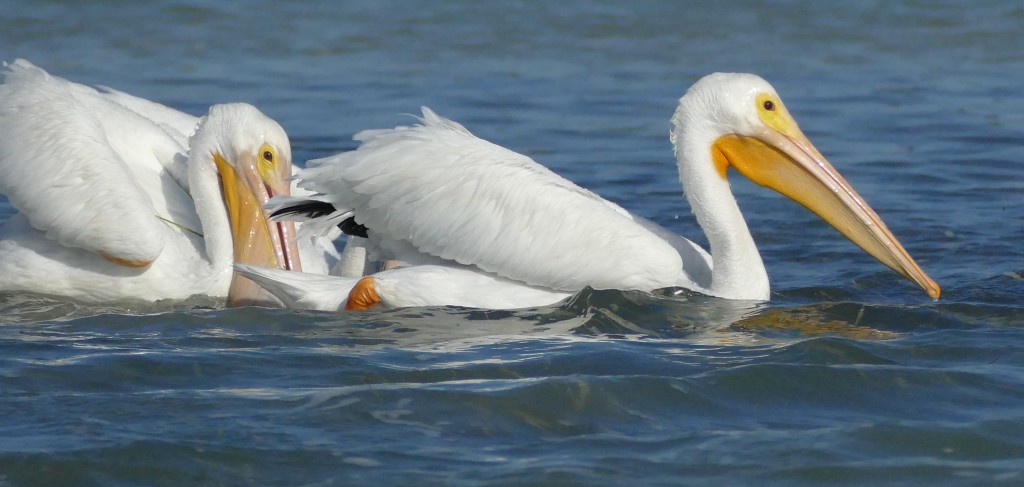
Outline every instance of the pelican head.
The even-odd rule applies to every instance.
[[[201,119],[190,142],[190,158],[210,156],[219,176],[224,206],[227,210],[232,240],[233,262],[280,269],[301,270],[293,222],[273,222],[269,220],[263,207],[274,195],[289,195],[292,166],[289,139],[279,124],[249,104],[224,104],[212,106],[206,116]],[[261,304],[275,304],[275,300],[253,282],[235,273],[227,299],[229,305]]]
[[[724,182],[729,168],[733,168],[759,185],[766,186],[799,203],[820,217],[877,260],[920,286],[933,298],[938,298],[941,289],[915,262],[887,228],[882,220],[804,135],[772,86],[760,77],[751,74],[715,73],[696,82],[680,100],[680,106],[673,120],[678,132],[687,125],[701,127],[700,136],[684,141],[677,141],[677,152],[682,144],[702,144],[711,155],[700,159],[714,167],[700,172],[710,179],[719,178]]]

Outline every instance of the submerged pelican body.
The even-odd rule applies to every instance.
[[[359,149],[311,162],[300,174],[300,186],[323,195],[316,199],[279,200],[275,214],[304,214],[365,235],[364,248],[378,259],[396,259],[408,268],[425,265],[448,266],[504,282],[549,291],[552,295],[522,300],[520,306],[545,305],[585,286],[645,291],[676,286],[727,299],[768,300],[770,290],[766,270],[727,180],[729,168],[802,204],[888,267],[922,287],[933,298],[939,297],[940,287],[923,272],[868,205],[801,132],[772,86],[756,75],[716,73],[697,81],[679,101],[671,133],[681,182],[690,205],[709,242],[710,253],[684,238],[669,233],[559,176],[525,156],[477,138],[460,125],[424,109],[420,125],[358,133]],[[351,309],[406,300],[371,274],[354,284],[339,281],[338,293],[350,292],[346,305]],[[476,295],[477,304],[488,299],[469,283],[462,292]],[[416,293],[411,284],[400,292]],[[442,299],[432,304],[458,304]]]
[[[143,99],[109,89],[99,90],[55,77],[22,59],[7,65],[0,91],[0,191],[19,212],[0,227],[0,291],[41,293],[95,303],[110,303],[127,300],[183,299],[196,294],[228,298],[230,304],[271,304],[277,302],[249,280],[232,275],[233,262],[300,271],[301,266],[294,238],[294,223],[270,223],[262,206],[272,195],[290,195],[291,151],[287,136],[278,124],[247,104],[215,105],[200,119]]]

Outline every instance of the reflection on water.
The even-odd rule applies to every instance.
[[[681,289],[665,289],[653,294],[631,291],[585,289],[557,305],[517,310],[482,310],[453,307],[414,308],[343,314],[250,308],[220,309],[220,302],[200,296],[184,302],[137,303],[123,306],[82,305],[44,296],[0,295],[1,308],[8,322],[54,322],[55,326],[70,320],[69,325],[102,323],[103,329],[95,332],[134,333],[142,320],[171,323],[187,320],[192,336],[237,336],[259,331],[263,326],[253,324],[273,317],[286,334],[294,323],[307,323],[314,326],[306,331],[321,336],[344,337],[347,347],[389,346],[405,347],[457,342],[465,344],[571,335],[612,338],[685,339],[693,343],[750,344],[765,340],[775,341],[822,335],[836,335],[856,339],[886,339],[900,337],[899,329],[923,327],[920,308],[841,303],[783,307],[767,303],[724,300]]]
[[[852,320],[833,305],[814,305],[786,309],[780,308],[766,310],[762,313],[733,323],[730,327],[734,330],[765,335],[799,336],[836,335],[858,340],[878,340],[898,338],[901,334],[894,332],[862,325],[866,305],[855,305],[858,309]]]

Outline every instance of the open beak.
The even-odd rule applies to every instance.
[[[770,128],[755,136],[727,135],[720,138],[714,143],[714,158],[722,165],[722,160],[756,183],[773,189],[799,203],[820,217],[877,260],[923,288],[931,298],[938,299],[941,288],[916,263],[891,233],[878,215],[821,154],[786,113],[787,122],[783,131]]]
[[[223,195],[231,224],[233,243],[234,262],[287,270],[302,271],[296,240],[294,222],[274,222],[269,219],[263,207],[272,195],[290,195],[291,162],[282,159],[272,169],[260,168],[254,157],[244,157],[238,161],[237,170],[219,154],[213,156],[221,177]],[[280,301],[253,282],[236,273],[233,276],[228,296],[228,306],[281,306]]]

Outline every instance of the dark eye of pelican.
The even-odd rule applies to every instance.
[[[768,111],[774,111],[775,109],[775,104],[770,100],[765,100],[763,103],[763,108]]]
[[[265,161],[269,162],[273,162],[273,155],[271,151],[265,151],[262,153],[262,157]]]

